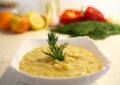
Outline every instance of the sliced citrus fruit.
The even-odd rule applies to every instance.
[[[43,19],[44,18],[38,15],[33,15],[29,17],[30,25],[31,25],[31,29],[36,30],[38,30],[44,28],[45,22],[45,20]]]
[[[40,16],[43,17],[44,21],[45,19],[45,25],[44,26],[45,28],[49,26],[50,24],[50,19],[47,15],[44,14]]]

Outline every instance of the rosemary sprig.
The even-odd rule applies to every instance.
[[[63,61],[65,56],[65,53],[63,53],[63,49],[68,45],[68,43],[64,43],[59,45],[57,45],[58,38],[53,32],[49,32],[51,33],[48,33],[48,38],[47,43],[48,41],[49,47],[51,52],[42,52],[49,56],[53,58],[54,59],[56,59],[60,61]]]

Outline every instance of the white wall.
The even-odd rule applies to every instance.
[[[76,7],[79,8],[81,6],[93,6],[100,10],[101,11],[105,14],[107,15],[114,14],[120,14],[120,10],[119,12],[120,9],[118,5],[120,5],[120,1],[118,0],[63,0],[64,2],[63,1],[63,6],[66,8],[70,8],[68,7],[73,8],[74,8],[74,5],[76,9]],[[71,3],[68,3],[69,2]]]
[[[120,4],[120,0],[61,0],[62,2],[62,10],[66,9],[67,8],[75,8],[80,9],[81,6],[93,6],[100,10],[102,12],[107,15],[120,15],[120,6],[119,6]],[[45,10],[45,6],[44,6],[47,1],[51,1],[49,0],[1,0],[4,1],[15,1],[20,2],[21,6],[18,8],[21,8],[21,12],[23,13],[29,11],[34,11],[39,13],[43,13]],[[50,0],[55,2],[57,1],[55,0]]]

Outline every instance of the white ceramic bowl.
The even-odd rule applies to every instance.
[[[110,66],[110,62],[107,58],[100,50],[96,45],[94,42],[94,41],[87,37],[75,37],[77,38],[72,38],[62,39],[58,41],[58,43],[69,42],[69,44],[72,44],[78,46],[82,46],[90,50],[96,54],[102,62],[103,66],[103,68],[99,71],[95,73],[84,76],[65,78],[56,78],[40,77],[34,76],[21,71],[20,72],[19,65],[19,64],[24,54],[25,54],[29,51],[38,46],[47,45],[47,43],[46,39],[33,38],[29,38],[25,40],[24,41],[19,49],[17,53],[12,61],[11,65],[10,66],[14,69],[15,73],[15,75],[19,77],[20,79],[29,84],[34,85],[89,85],[93,83],[104,75],[108,70]]]

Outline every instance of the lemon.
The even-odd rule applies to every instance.
[[[31,29],[36,30],[38,30],[44,28],[45,24],[45,20],[43,19],[44,18],[38,15],[33,15],[29,17],[30,25],[31,25]]]
[[[45,28],[49,26],[50,24],[50,19],[46,14],[42,14],[44,15],[41,15],[41,18],[42,16],[45,21],[45,25],[44,26]]]

